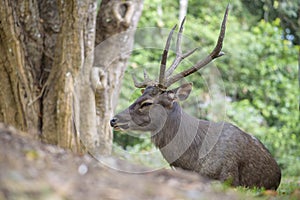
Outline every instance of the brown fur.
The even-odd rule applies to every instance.
[[[162,91],[154,86],[147,87],[143,95],[134,102],[129,108],[115,116],[111,121],[112,127],[128,130],[151,131],[153,143],[158,147],[167,161],[173,166],[197,172],[202,175],[210,178],[225,181],[229,181],[233,186],[262,187],[266,189],[277,189],[280,183],[281,177],[281,172],[278,165],[264,145],[256,138],[246,133],[230,123],[222,122],[218,123],[197,119],[185,113],[176,101],[186,99],[191,91],[191,85],[184,84],[180,87],[169,91]]]

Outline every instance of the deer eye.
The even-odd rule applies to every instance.
[[[143,108],[149,106],[153,104],[153,102],[146,101],[141,104],[141,108]]]

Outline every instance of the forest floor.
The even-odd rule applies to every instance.
[[[134,174],[126,173],[114,170],[105,166],[88,155],[76,155],[70,151],[64,150],[55,146],[43,144],[27,135],[11,128],[0,124],[0,200],[5,199],[40,199],[44,200],[83,199],[87,200],[94,199],[122,199],[126,200],[153,199],[220,199],[224,200],[229,199],[246,199],[261,198],[261,195],[254,196],[230,187],[225,187],[221,184],[207,180],[194,173],[178,170],[163,169],[148,173],[140,174]],[[122,168],[133,169],[139,167],[114,158],[109,158],[114,160],[115,165],[123,165]],[[263,199],[277,199],[275,192],[263,196]]]

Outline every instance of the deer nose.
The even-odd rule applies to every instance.
[[[110,124],[113,128],[117,123],[118,119],[116,118],[114,118],[110,120]]]

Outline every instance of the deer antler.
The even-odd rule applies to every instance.
[[[225,12],[222,23],[221,28],[216,46],[210,54],[205,58],[197,62],[194,66],[175,75],[171,76],[175,69],[178,67],[182,60],[186,58],[195,52],[199,48],[196,48],[186,53],[182,54],[181,43],[183,27],[185,21],[185,17],[180,26],[179,31],[177,35],[176,48],[176,56],[173,62],[166,72],[165,70],[166,68],[167,58],[172,36],[176,26],[176,24],[172,29],[169,34],[162,56],[162,60],[161,61],[159,78],[158,82],[156,81],[150,80],[148,76],[144,70],[144,80],[142,83],[138,83],[135,77],[133,76],[135,86],[139,88],[143,88],[151,85],[156,86],[163,90],[167,89],[169,86],[181,79],[197,71],[205,66],[213,60],[224,55],[224,52],[222,52],[223,41],[225,36],[226,25],[229,9],[229,5],[228,5]]]
[[[135,87],[140,88],[144,88],[150,85],[155,85],[156,82],[150,79],[148,75],[148,74],[144,68],[144,81],[140,83],[137,80],[134,74],[132,72],[132,76],[134,83]]]
[[[164,51],[163,51],[161,63],[160,67],[159,84],[161,86],[163,86],[165,81],[165,73],[166,65],[168,54],[169,49],[173,33],[177,25],[175,25],[170,32],[168,37],[167,40]]]
[[[225,12],[222,23],[221,28],[216,46],[215,47],[211,53],[205,58],[202,60],[198,61],[195,65],[188,69],[183,71],[178,74],[172,76],[166,80],[166,82],[164,86],[167,88],[168,87],[179,80],[197,71],[205,66],[209,63],[216,58],[220,57],[224,55],[224,52],[220,51],[222,50],[223,42],[225,35],[226,25],[228,14],[229,9],[229,5],[228,5]],[[175,69],[176,67],[178,65],[175,65]],[[191,51],[192,53],[194,52],[192,51]],[[190,55],[189,53],[188,56]]]
[[[182,55],[181,44],[182,35],[184,22],[185,22],[185,16],[184,19],[182,21],[179,31],[177,35],[176,50],[176,57],[173,62],[171,66],[169,68],[166,73],[166,77],[169,77],[177,67],[180,63],[181,61],[195,52],[198,48],[196,48]]]

